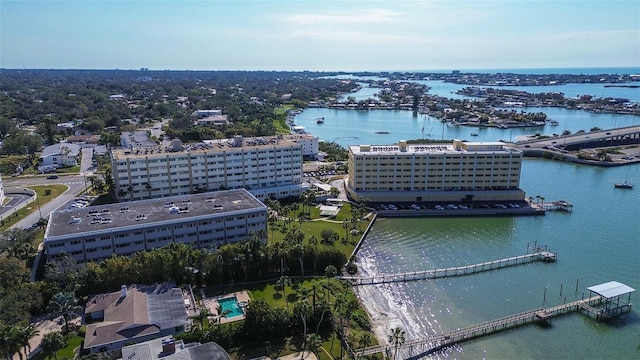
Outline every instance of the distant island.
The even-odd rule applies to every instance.
[[[640,88],[640,85],[604,85],[605,88],[613,87],[626,88]]]

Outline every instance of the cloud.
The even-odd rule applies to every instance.
[[[377,9],[361,10],[354,14],[335,14],[331,15],[315,14],[308,14],[294,15],[287,18],[286,21],[294,24],[303,25],[328,24],[349,24],[380,23],[387,23],[396,21],[396,17],[402,14],[391,10],[375,8]]]
[[[597,40],[620,39],[639,39],[640,31],[626,30],[612,30],[610,31],[592,31],[572,32],[562,33],[555,35],[550,36],[549,39],[554,40],[566,41],[587,40]]]
[[[336,30],[332,31],[322,30],[300,30],[292,33],[291,36],[295,38],[302,38],[314,40],[336,41],[377,44],[386,43],[392,44],[405,43],[413,43],[424,42],[425,38],[410,36],[386,34],[375,34],[358,31],[340,31]]]

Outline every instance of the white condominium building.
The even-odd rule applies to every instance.
[[[116,197],[120,201],[145,199],[188,194],[207,191],[244,188],[260,199],[296,197],[302,193],[302,181],[303,145],[282,136],[246,138],[237,135],[234,139],[214,140],[203,143],[183,145],[176,140],[170,148],[152,147],[112,150],[112,163]]]
[[[101,260],[114,254],[127,255],[164,246],[173,242],[189,244],[196,248],[206,248],[215,247],[228,243],[244,241],[251,231],[266,240],[267,218],[267,207],[244,189],[239,189],[190,195],[81,208],[68,208],[56,211],[51,214],[44,236],[44,244],[48,261],[55,260],[63,251],[80,263],[88,261]]]
[[[503,142],[464,142],[456,139],[452,144],[423,144],[409,145],[404,141],[400,141],[398,145],[362,145],[349,147],[349,174],[346,186],[348,192],[355,199],[364,199],[374,202],[396,201],[417,202],[425,201],[524,200],[525,194],[519,187],[522,158],[522,151],[505,146]]]
[[[303,158],[307,159],[316,160],[319,150],[319,141],[318,137],[308,134],[292,134],[290,135],[282,135],[285,139],[289,140],[301,145]]]

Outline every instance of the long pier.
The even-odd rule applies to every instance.
[[[551,262],[556,260],[558,254],[550,252],[546,246],[542,247],[535,247],[532,253],[470,265],[421,271],[392,274],[385,274],[366,277],[348,276],[340,276],[339,279],[348,281],[355,286],[398,282],[415,281],[432,279],[461,276],[513,266],[520,265],[535,261]]]
[[[401,358],[418,358],[453,344],[505,330],[511,328],[531,323],[538,320],[546,321],[551,319],[552,317],[580,310],[584,310],[588,313],[598,318],[601,312],[591,306],[600,304],[602,301],[602,296],[594,296],[589,298],[575,301],[553,307],[536,309],[494,320],[488,321],[484,323],[436,335],[428,336],[424,338],[410,341],[398,346],[398,351],[402,353]],[[379,353],[391,354],[396,351],[396,347],[389,345],[379,345],[370,347],[352,350],[352,354],[354,358]]]

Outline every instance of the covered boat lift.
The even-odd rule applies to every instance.
[[[595,295],[602,297],[603,306],[599,308],[595,314],[598,319],[604,319],[616,316],[620,314],[631,310],[630,294],[636,290],[628,286],[616,281],[611,281],[609,282],[593,286],[586,288],[591,292],[591,297]],[[628,301],[621,300],[621,296],[627,295],[628,293]]]

